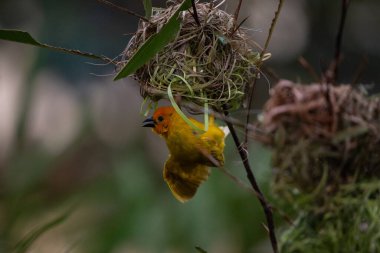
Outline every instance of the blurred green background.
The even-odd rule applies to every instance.
[[[10,252],[14,249],[22,250],[28,248],[28,252],[196,252],[195,245],[211,252],[271,252],[265,230],[261,224],[265,222],[260,205],[253,195],[233,182],[216,168],[207,182],[202,185],[194,199],[185,204],[178,203],[172,196],[162,178],[162,168],[168,154],[163,141],[148,130],[140,127],[144,118],[140,109],[142,102],[137,84],[133,80],[111,81],[115,69],[80,57],[38,49],[23,45],[0,41],[0,252]],[[136,18],[108,7],[96,1],[0,0],[0,29],[24,29],[41,41],[49,44],[116,57],[124,48],[137,25]],[[304,56],[319,73],[326,69],[333,54],[334,38],[340,11],[340,1],[323,1],[287,0],[285,4],[270,46],[272,57],[267,63],[279,77],[306,82],[316,81],[296,62],[299,56]],[[380,34],[377,29],[380,22],[380,1],[352,1],[348,16],[343,45],[344,59],[340,72],[340,81],[346,83],[353,82],[360,65],[365,65],[359,83],[374,93],[380,90],[375,84],[380,78]],[[277,2],[272,0],[245,1],[239,18],[249,17],[244,26],[251,28],[251,37],[262,43],[266,36]],[[270,196],[270,151],[251,141],[250,158],[260,184]],[[226,169],[246,182],[243,167],[232,141],[228,137],[226,152]],[[258,112],[268,95],[269,84],[263,81],[256,91],[254,113]],[[121,5],[143,15],[142,1],[117,1]],[[229,1],[223,7],[232,12],[238,1]],[[154,6],[165,6],[164,1],[153,1]],[[232,113],[236,118],[245,114],[242,110]],[[279,228],[283,223],[276,213]]]

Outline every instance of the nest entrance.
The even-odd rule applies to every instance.
[[[189,11],[181,12],[179,16],[181,20],[181,28],[175,39],[153,58],[135,73],[134,78],[141,84],[141,93],[144,98],[148,97],[152,100],[156,101],[168,95],[168,88],[175,95],[179,95],[184,99],[200,105],[207,103],[211,106],[219,108],[223,105],[228,105],[229,108],[238,108],[241,104],[247,85],[251,84],[257,73],[257,67],[260,63],[260,55],[257,47],[242,28],[235,30],[233,16],[217,8],[210,3],[197,3],[196,7],[200,24],[198,25]],[[158,32],[161,28],[176,11],[179,5],[174,5],[164,9],[155,9],[149,23],[141,20],[137,31],[130,41],[123,53],[123,59],[122,63],[128,60],[149,37]]]

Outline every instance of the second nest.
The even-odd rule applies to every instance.
[[[228,108],[238,108],[241,104],[247,85],[251,84],[257,73],[257,66],[260,61],[260,55],[253,42],[241,28],[235,28],[234,17],[209,3],[198,3],[196,7],[199,21],[198,25],[190,10],[181,12],[179,16],[181,23],[181,28],[175,39],[171,42],[152,59],[137,71],[134,76],[140,84],[142,97],[148,97],[154,101],[167,97],[169,87],[174,95],[195,103],[201,105],[205,103],[218,108],[225,104]],[[139,28],[132,38],[123,54],[123,65],[149,37],[157,33],[176,11],[180,5],[172,5],[165,9],[154,9],[150,22],[140,21]]]
[[[347,85],[335,86],[324,84],[298,85],[284,79],[272,90],[271,97],[264,109],[264,115],[261,127],[267,132],[261,141],[274,148],[273,164],[275,168],[275,181],[273,186],[278,194],[290,201],[304,194],[311,194],[321,201],[338,190],[341,185],[372,180],[380,180],[380,97],[368,97]]]

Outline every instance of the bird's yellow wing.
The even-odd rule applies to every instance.
[[[182,164],[178,161],[171,155],[166,162],[164,167],[163,176],[165,180],[173,194],[179,201],[183,203],[187,201],[192,198],[195,194],[199,186],[203,181],[207,180],[210,170],[207,166],[199,164]]]
[[[211,166],[215,166],[219,167],[224,165],[224,155],[223,155],[225,143],[224,144],[225,135],[223,131],[218,127],[214,125],[210,125],[209,130],[200,136],[201,143],[203,150],[206,160],[205,160],[204,164]],[[211,162],[211,157],[216,160],[212,161]]]

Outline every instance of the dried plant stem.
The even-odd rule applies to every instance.
[[[301,56],[301,57],[298,58],[298,62],[300,63],[302,67],[308,71],[311,77],[313,77],[314,81],[319,82],[321,82],[321,79],[314,68],[305,58]]]
[[[196,7],[195,0],[191,0],[192,4],[193,12],[192,16],[193,14],[194,19],[198,26],[201,26],[198,15]]]
[[[350,1],[351,0],[342,0],[341,15],[340,22],[336,39],[335,52],[335,60],[337,64],[336,65],[334,73],[335,77],[336,78],[337,78],[338,70],[338,64],[341,54],[341,49],[343,33],[344,27],[348,9]]]
[[[284,1],[283,0],[279,0],[276,12],[274,17],[272,20],[270,28],[268,34],[263,50],[261,51],[260,58],[262,59],[264,55],[265,54],[268,47],[275,27],[279,17],[282,7]]]
[[[229,129],[240,156],[246,171],[248,179],[252,187],[256,193],[259,201],[264,211],[265,216],[267,221],[267,227],[272,247],[274,253],[278,253],[277,239],[275,233],[275,227],[273,218],[272,207],[265,198],[259,186],[251,169],[246,149],[244,149],[240,142],[234,127],[229,121],[225,121]],[[224,113],[227,118],[228,116],[228,112],[225,107],[223,109]]]
[[[253,100],[253,95],[255,86],[256,86],[257,79],[256,77],[253,81],[252,85],[249,91],[248,102],[247,112],[246,117],[246,122],[245,129],[244,140],[243,144],[242,144],[245,149],[248,150],[248,141],[249,131],[248,127],[250,119],[250,111],[252,106]]]
[[[99,2],[109,6],[113,8],[118,10],[123,11],[131,15],[141,19],[145,21],[146,22],[151,23],[151,21],[143,16],[140,15],[134,12],[129,10],[129,9],[119,6],[109,1],[105,0],[96,0]]]
[[[363,56],[360,62],[359,63],[358,67],[357,67],[354,75],[353,78],[352,82],[351,82],[354,86],[358,84],[359,80],[360,80],[365,69],[368,64],[368,58],[364,56]]]
[[[241,180],[237,177],[236,177],[227,170],[226,168],[222,167],[216,167],[238,186],[245,190],[246,190],[255,196],[258,197],[258,193],[248,185]],[[289,224],[287,225],[294,226],[294,222],[293,221],[286,213],[275,207],[272,207],[272,210],[278,213],[283,220]]]
[[[343,32],[346,18],[350,1],[351,0],[342,0],[341,6],[341,10],[340,21],[335,41],[335,49],[334,58],[331,63],[325,74],[327,83],[336,83],[338,78],[338,67],[341,60],[341,51]]]
[[[268,47],[278,19],[282,8],[283,2],[283,0],[279,0],[276,12],[275,13],[274,17],[272,20],[271,25],[269,29],[267,38],[264,47],[261,52],[260,55],[260,60],[256,68],[260,68],[262,61]],[[248,148],[248,134],[249,130],[247,126],[249,125],[250,117],[250,113],[249,113],[252,106],[253,99],[253,95],[255,88],[257,80],[257,76],[253,81],[252,85],[248,91],[248,103],[246,119],[246,123],[243,147]],[[259,71],[256,72],[259,73]]]
[[[240,12],[241,6],[243,1],[241,0],[239,0],[239,2],[234,14],[234,19],[235,25],[237,24],[237,20]]]
[[[342,39],[345,22],[349,5],[350,1],[351,0],[342,0],[341,13],[340,22],[337,35],[336,37],[335,54],[335,60],[338,60],[340,56],[341,52]]]

